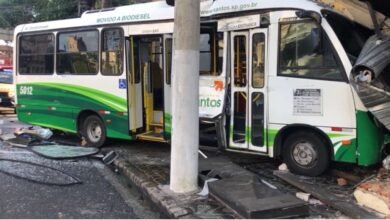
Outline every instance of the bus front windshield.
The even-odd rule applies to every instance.
[[[365,27],[353,21],[352,21],[345,17],[332,11],[326,10],[322,10],[323,15],[330,25],[336,34],[347,54],[352,65],[354,65],[362,49],[368,38],[374,34],[374,32],[368,28]]]
[[[0,70],[0,83],[5,84],[13,84],[13,78],[12,71],[4,70]]]

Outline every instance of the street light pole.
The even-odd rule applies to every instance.
[[[172,83],[172,132],[171,153],[170,188],[174,193],[189,193],[197,190],[198,165],[199,131],[199,109],[198,105],[199,89],[199,55],[200,21],[200,0],[176,0],[175,5],[174,44],[174,61]]]

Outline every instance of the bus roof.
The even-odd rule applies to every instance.
[[[171,20],[174,18],[174,7],[170,6],[164,1],[157,1],[159,2],[154,2],[130,5],[107,9],[99,10],[87,11],[79,18],[43,22],[20,25],[15,28],[15,34],[22,32],[31,32],[85,26],[96,26],[108,24],[114,24],[129,23]],[[201,17],[209,17],[229,13],[269,9],[301,9],[319,12],[324,7],[310,0],[238,0],[208,0],[201,3]]]

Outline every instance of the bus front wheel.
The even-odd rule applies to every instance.
[[[101,118],[96,115],[91,115],[84,119],[82,130],[82,134],[86,141],[88,146],[95,147],[99,147],[103,146],[106,140],[106,129],[104,124]]]
[[[287,137],[284,143],[283,148],[283,160],[287,165],[290,171],[296,174],[304,175],[309,176],[317,176],[323,173],[327,169],[329,165],[330,157],[328,152],[326,143],[316,134],[311,132],[298,132],[292,134]]]

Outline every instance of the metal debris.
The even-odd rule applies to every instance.
[[[111,164],[117,159],[119,155],[114,151],[111,151],[107,153],[102,159],[103,163],[107,164],[105,165],[109,165]]]

